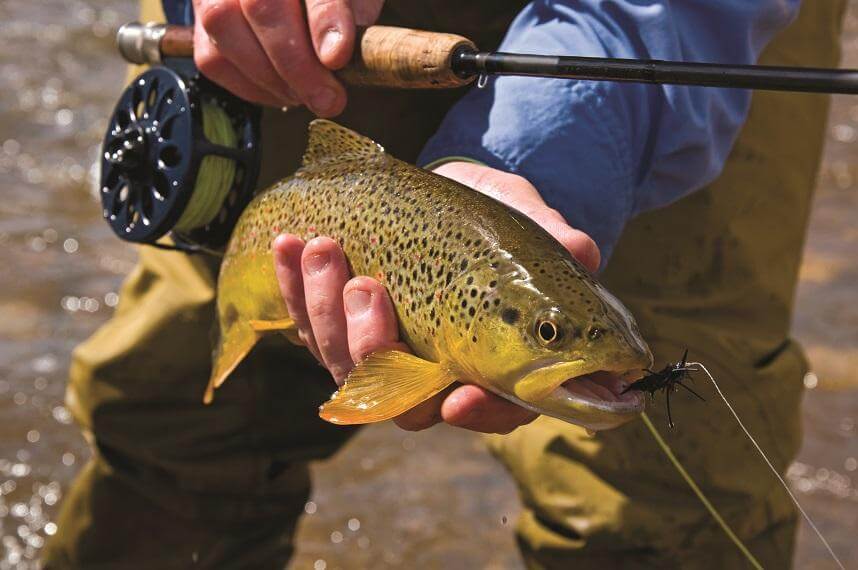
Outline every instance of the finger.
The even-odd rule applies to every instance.
[[[442,422],[441,407],[444,400],[453,390],[453,387],[449,387],[434,396],[408,411],[395,418],[394,421],[400,428],[409,431],[421,431]]]
[[[291,234],[284,234],[277,237],[273,243],[275,272],[280,290],[290,316],[296,324],[299,338],[316,358],[323,364],[323,361],[316,344],[309,318],[307,314],[302,271],[301,266],[301,258],[305,245],[301,239]]]
[[[349,350],[354,363],[358,363],[371,353],[383,350],[397,350],[410,353],[408,346],[399,342],[399,334],[398,323],[393,306],[386,289],[380,282],[368,277],[358,277],[349,281],[343,291],[343,297],[346,315]]]
[[[237,0],[226,0],[203,3],[198,0],[194,3],[197,10],[197,21],[219,53],[231,62],[236,69],[243,75],[247,82],[273,95],[281,106],[289,105],[294,106],[298,104],[297,98],[283,79],[279,76],[245,18]]]
[[[354,365],[349,351],[346,320],[343,299],[343,290],[350,277],[349,269],[344,255],[336,241],[326,237],[319,237],[308,242],[302,254],[302,266],[307,313],[318,348],[325,365],[338,383],[342,382]]]
[[[354,46],[355,34],[355,23],[350,0],[307,0],[306,5],[308,23],[313,44],[318,58],[325,67],[332,70],[339,69],[346,65],[351,57]]]
[[[529,181],[521,176],[474,163],[451,162],[440,165],[432,171],[436,173],[453,179],[482,193],[486,194],[525,213],[545,204],[538,191]]]
[[[568,225],[559,213],[547,207],[530,213],[529,216],[547,231],[556,239],[591,273],[597,273],[601,260],[600,250],[594,240],[587,234]]]
[[[298,1],[240,0],[242,11],[277,72],[289,85],[301,101],[320,117],[331,117],[340,113],[345,106],[346,96],[343,88],[330,71],[319,62],[310,40],[302,9]]]
[[[195,64],[202,74],[212,81],[220,85],[237,96],[247,101],[273,107],[280,107],[284,105],[278,97],[265,90],[260,88],[246,78],[236,66],[223,56],[198,24],[195,28],[194,51],[194,60]]]
[[[440,410],[442,419],[448,424],[478,432],[504,434],[509,433],[518,427],[531,422],[536,418],[537,414],[501,398],[479,387],[471,385],[466,385],[456,388],[444,401]]]
[[[398,342],[399,337],[398,324],[392,303],[386,289],[378,282],[368,277],[358,277],[351,280],[346,286],[343,293],[347,316],[349,345],[351,354],[355,364],[373,352],[386,349],[411,352],[405,343]],[[409,431],[419,431],[441,422],[440,406],[447,391],[443,391],[393,420],[401,427]]]

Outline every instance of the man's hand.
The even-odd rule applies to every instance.
[[[368,276],[351,278],[344,254],[336,242],[326,237],[319,237],[305,243],[294,235],[281,235],[274,241],[274,261],[281,292],[291,315],[297,323],[301,340],[341,385],[354,365],[370,353],[384,349],[410,350],[399,339],[397,319],[389,296],[383,285]],[[526,214],[548,231],[592,272],[599,266],[599,252],[594,242],[585,234],[568,226],[560,214],[545,204],[534,187],[524,178],[483,166],[460,162],[441,165],[436,172],[496,198]],[[422,430],[442,421],[451,425],[486,433],[507,433],[535,419],[535,414],[474,385],[463,385],[447,389],[397,418],[396,423],[406,430]]]
[[[194,57],[196,65],[205,76],[246,100],[275,107],[305,105],[318,116],[331,117],[341,113],[346,103],[346,91],[331,73],[349,63],[354,47],[356,26],[368,26],[375,22],[382,8],[382,0],[193,0],[195,16]],[[301,5],[306,3],[306,13]]]

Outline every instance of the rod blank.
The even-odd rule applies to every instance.
[[[715,64],[570,56],[554,56],[480,52],[462,50],[457,53],[452,62],[454,70],[461,75],[509,75],[551,77],[572,79],[700,86],[765,90],[852,94],[858,94],[858,70]]]

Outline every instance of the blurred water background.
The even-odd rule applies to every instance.
[[[102,219],[93,195],[93,164],[107,117],[124,83],[125,68],[112,46],[116,26],[136,16],[132,0],[1,0],[0,11],[0,301],[0,569],[33,567],[46,538],[56,532],[55,517],[64,492],[90,453],[62,402],[70,350],[105,321],[118,301],[118,286],[135,261],[134,249],[116,239]],[[384,424],[367,428],[336,457],[315,467],[316,488],[297,533],[298,553],[291,567],[317,570],[386,567],[521,568],[511,532],[519,505],[513,483],[489,457],[476,436],[441,427],[413,435]],[[844,560],[858,560],[858,425],[858,102],[858,98],[835,97],[798,297],[794,332],[807,348],[814,370],[805,379],[805,444],[789,474],[790,484]],[[798,568],[833,568],[814,536],[802,526],[797,563]],[[858,67],[858,0],[853,0],[843,40],[845,66]]]

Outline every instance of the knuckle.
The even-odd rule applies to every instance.
[[[239,0],[241,9],[244,15],[255,22],[266,23],[271,23],[271,21],[279,9],[276,2],[269,0]]]
[[[343,0],[309,0],[307,3],[307,12],[309,17],[314,18],[332,15],[337,15],[338,12],[345,8],[343,4]]]
[[[326,317],[334,313],[336,307],[336,303],[333,299],[326,295],[321,295],[313,299],[307,301],[307,313],[311,320],[322,317]]]
[[[566,223],[565,219],[561,213],[556,209],[549,207],[546,210],[546,215],[555,221],[559,223]]]
[[[314,59],[311,58],[310,51],[302,45],[296,42],[287,42],[279,53],[275,62],[278,73],[285,79],[292,78],[301,78],[311,83],[315,83],[315,81],[308,81],[316,76],[314,65]],[[297,89],[296,85],[290,84],[292,87]]]
[[[226,61],[224,57],[218,52],[214,50],[195,50],[194,61],[196,66],[202,73],[211,79],[214,79],[223,72]]]
[[[198,16],[203,27],[209,34],[216,34],[221,31],[236,14],[236,7],[233,1],[227,0],[211,0],[201,6]]]
[[[339,345],[338,338],[330,335],[323,334],[316,339],[317,345],[322,353],[331,354]]]
[[[512,173],[503,173],[504,181],[507,184],[517,186],[531,186],[530,181],[520,175]]]
[[[490,188],[494,186],[494,178],[495,174],[493,170],[489,169],[481,169],[474,174],[471,180],[471,186],[477,189]]]

